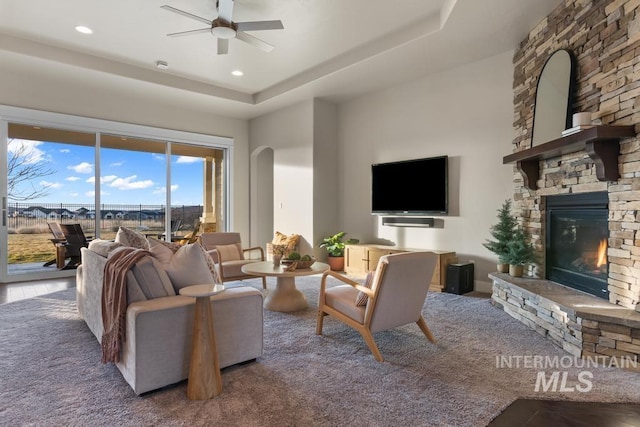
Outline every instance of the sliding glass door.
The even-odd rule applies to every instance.
[[[2,142],[0,182],[2,193],[2,254],[0,266],[0,283],[74,275],[75,271],[60,268],[60,246],[49,227],[51,222],[80,224],[86,236],[112,240],[119,226],[124,226],[138,230],[149,236],[168,240],[196,234],[204,230],[224,230],[224,220],[228,215],[228,164],[232,141],[225,138],[38,112],[31,114],[29,110],[19,110],[26,116],[16,120],[3,117],[3,111],[12,107],[0,107],[0,138]]]

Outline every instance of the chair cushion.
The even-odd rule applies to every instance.
[[[199,243],[195,243],[182,246],[175,253],[168,264],[164,264],[165,269],[177,293],[183,287],[199,284],[206,284],[215,283],[215,278],[210,269],[207,261],[208,255]]]
[[[364,323],[365,306],[355,306],[355,299],[359,291],[350,285],[339,285],[325,290],[325,303],[326,305],[335,309],[352,319],[360,323]]]
[[[240,260],[244,259],[242,248],[240,244],[231,244],[227,245],[217,245],[216,248],[218,251],[223,262],[229,261]]]
[[[115,241],[121,243],[122,245],[141,249],[148,250],[150,249],[149,243],[147,239],[143,234],[138,232],[134,230],[123,227],[120,226],[115,238]]]
[[[365,306],[368,300],[368,295],[363,292],[359,291],[355,301],[355,305],[358,306]],[[364,282],[363,285],[364,286],[370,289],[371,289],[375,272],[376,271],[372,270],[368,272]]]
[[[244,265],[261,261],[259,260],[234,260],[232,261],[226,261],[222,263],[224,274],[224,278],[228,280],[234,277],[246,277],[247,275],[241,270]]]

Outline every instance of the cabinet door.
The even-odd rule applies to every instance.
[[[389,250],[377,248],[370,248],[368,251],[368,267],[367,265],[368,270],[376,270],[379,260],[382,256],[402,252],[400,251]]]
[[[362,275],[366,274],[367,270],[366,247],[361,246],[349,245],[345,245],[345,271],[347,274],[358,275]]]

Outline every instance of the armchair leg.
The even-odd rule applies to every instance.
[[[319,308],[317,315],[316,334],[318,335],[322,335],[323,323],[324,316],[327,314],[320,309]]]
[[[419,326],[421,330],[430,342],[436,344],[435,338],[434,338],[423,317],[421,315],[420,318],[416,323]]]
[[[376,344],[370,331],[366,329],[361,329],[363,330],[359,330],[367,345],[377,361],[381,362],[384,360]]]

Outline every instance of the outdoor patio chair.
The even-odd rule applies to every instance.
[[[65,238],[64,246],[66,251],[65,258],[69,259],[66,265],[61,268],[66,269],[76,268],[81,262],[81,253],[80,249],[83,247],[87,247],[90,240],[85,235],[80,224],[59,224]]]
[[[50,241],[54,244],[56,252],[56,256],[51,260],[46,262],[43,266],[47,267],[55,263],[58,268],[64,267],[65,259],[67,258],[65,246],[66,240],[65,236],[61,228],[59,223],[55,222],[51,222],[47,224],[49,228],[54,237]]]
[[[431,252],[407,252],[382,256],[379,260],[376,270],[370,275],[370,288],[333,271],[326,271],[322,276],[319,298],[316,331],[316,335],[322,335],[323,319],[328,314],[354,328],[361,334],[376,360],[382,362],[383,358],[373,338],[374,333],[394,328],[411,323],[416,323],[429,341],[436,343],[422,315],[422,310],[436,265],[437,256]],[[327,288],[328,277],[333,277],[346,284]]]

